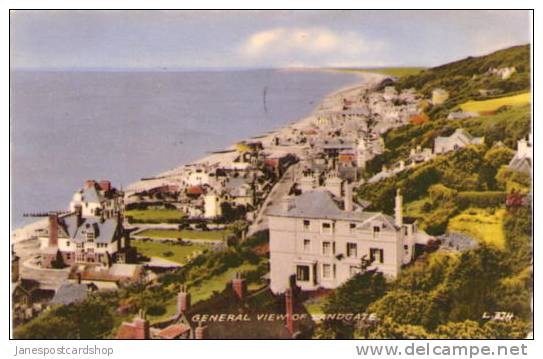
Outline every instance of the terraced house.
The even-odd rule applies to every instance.
[[[271,290],[275,293],[284,292],[294,276],[296,284],[304,290],[315,290],[319,288],[335,288],[360,271],[361,258],[365,256],[373,261],[372,267],[382,272],[385,276],[393,278],[397,276],[403,265],[413,260],[415,243],[426,244],[430,236],[417,230],[417,224],[411,220],[404,220],[402,213],[402,196],[397,192],[394,218],[379,212],[367,212],[353,202],[350,187],[347,186],[344,200],[342,204],[330,192],[322,190],[310,191],[296,197],[288,197],[279,205],[268,210],[270,237]]]

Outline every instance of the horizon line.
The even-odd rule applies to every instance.
[[[426,68],[429,66],[415,65],[392,65],[388,66],[279,66],[275,67],[271,66],[237,67],[236,66],[220,67],[175,67],[165,66],[143,67],[102,67],[98,66],[66,67],[10,67],[10,71],[79,71],[83,72],[86,71],[90,72],[95,71],[109,71],[136,72],[151,71],[155,72],[162,71],[166,72],[171,71],[189,72],[202,71],[240,71],[263,70],[329,70],[358,69],[362,70],[367,69],[406,68],[415,67]]]

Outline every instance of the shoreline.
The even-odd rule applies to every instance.
[[[279,128],[270,130],[262,134],[257,134],[248,138],[242,138],[224,149],[211,152],[203,157],[184,164],[180,164],[170,169],[149,177],[144,180],[137,181],[130,184],[125,187],[126,192],[139,188],[144,188],[148,183],[153,185],[151,187],[160,185],[160,181],[169,178],[180,175],[186,166],[202,165],[206,163],[210,165],[216,163],[227,161],[231,158],[238,157],[235,148],[237,143],[245,141],[259,141],[263,143],[271,142],[275,135],[283,133],[288,130],[305,128],[309,126],[315,118],[314,115],[323,104],[342,94],[359,90],[363,88],[370,88],[388,76],[382,74],[366,73],[357,73],[356,75],[361,78],[359,83],[344,86],[325,95],[310,113],[306,116],[293,121]],[[336,71],[327,69],[322,69],[322,71]]]
[[[125,190],[127,192],[137,191],[142,189],[155,187],[169,182],[168,179],[181,175],[187,166],[191,166],[207,164],[213,164],[230,161],[237,157],[237,153],[235,149],[236,144],[243,141],[259,141],[263,143],[271,143],[274,137],[279,134],[283,134],[293,129],[300,129],[305,128],[311,125],[315,118],[315,114],[322,105],[336,97],[346,93],[359,90],[363,88],[370,88],[380,81],[387,77],[387,75],[371,73],[356,73],[359,82],[350,85],[344,86],[325,95],[310,113],[306,116],[293,121],[276,129],[272,129],[261,134],[256,134],[248,138],[243,138],[224,149],[211,152],[201,158],[185,163],[181,164],[152,176],[144,177],[138,181],[126,185]],[[16,228],[11,228],[10,235],[11,244],[22,242],[30,238],[36,230],[43,228],[47,225],[47,218],[40,219]],[[336,72],[338,71],[327,69],[311,69],[311,71],[317,71]],[[282,71],[293,71],[287,69]]]

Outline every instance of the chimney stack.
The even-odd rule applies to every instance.
[[[89,189],[96,185],[94,184],[97,183],[93,180],[86,180],[84,184],[84,187],[87,189]]]
[[[353,203],[352,184],[348,183],[345,183],[345,187],[344,206],[344,210],[348,212],[354,211],[353,210]]]
[[[150,339],[150,328],[149,321],[144,318],[138,317],[134,319],[135,334],[135,338],[138,339]]]
[[[235,294],[238,298],[238,299],[243,300],[246,294],[246,290],[247,290],[246,286],[245,279],[241,278],[241,274],[237,271],[235,277],[232,281],[232,287]]]
[[[112,187],[111,186],[111,182],[107,180],[101,180],[98,184],[101,190],[105,191],[106,192],[110,191]]]
[[[177,314],[181,314],[186,312],[186,311],[190,309],[191,301],[191,297],[186,288],[186,286],[182,285],[178,294],[177,299]]]
[[[403,199],[400,192],[400,189],[397,189],[395,200],[395,222],[396,226],[401,227],[403,224]]]
[[[74,206],[74,211],[75,209],[77,227],[80,227],[82,224],[82,206],[78,204]]]
[[[195,329],[195,339],[202,340],[200,339],[205,339],[206,335],[207,327],[201,324],[203,323],[199,322],[198,326]]]
[[[54,247],[58,246],[58,214],[55,212],[50,212],[49,215],[49,247]]]
[[[286,317],[286,326],[291,336],[294,334],[293,311],[293,292],[292,288],[287,288],[285,294]]]
[[[284,197],[281,204],[282,206],[283,211],[287,212],[295,207],[294,203],[294,199],[291,197]]]

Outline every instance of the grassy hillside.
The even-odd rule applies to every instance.
[[[519,106],[529,104],[531,101],[531,94],[528,92],[521,94],[480,101],[471,100],[464,103],[459,106],[463,111],[470,112],[484,112],[495,111],[504,106]]]
[[[346,72],[365,72],[382,74],[400,78],[405,76],[414,75],[419,73],[425,69],[424,67],[381,67],[377,68],[339,68],[335,70]]]
[[[500,50],[488,55],[477,57],[471,57],[422,71],[417,74],[401,78],[396,85],[400,89],[414,88],[426,96],[431,96],[432,89],[439,88],[447,90],[450,94],[450,98],[442,105],[431,108],[429,112],[432,118],[438,118],[445,115],[458,105],[470,100],[484,100],[489,98],[525,92],[530,90],[530,45],[522,45]],[[487,72],[492,68],[503,68],[506,67],[515,67],[516,71],[509,79],[504,80],[497,76]]]
[[[377,73],[397,77],[401,78],[406,76],[415,75],[419,73],[426,68],[420,67],[383,67],[381,68],[375,68],[361,69],[360,71],[364,72]]]
[[[386,150],[382,155],[378,155],[372,160],[368,162],[366,167],[369,175],[379,172],[384,164],[389,165],[407,157],[410,150],[418,145],[425,147],[433,148],[434,140],[437,136],[448,136],[458,128],[465,128],[472,136],[485,136],[485,143],[491,147],[495,142],[500,141],[512,150],[516,149],[516,142],[529,134],[531,129],[531,109],[529,105],[522,106],[514,107],[499,112],[494,115],[460,120],[437,120],[418,125],[408,125],[388,131],[384,136]]]

